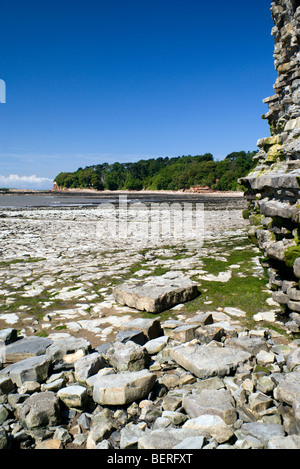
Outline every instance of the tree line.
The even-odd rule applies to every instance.
[[[241,151],[231,153],[222,161],[214,161],[213,155],[209,153],[194,156],[162,157],[126,163],[120,163],[116,162],[111,164],[105,163],[80,168],[74,172],[62,172],[57,175],[54,181],[60,188],[77,188],[103,190],[174,190],[188,189],[192,186],[198,185],[215,190],[236,190],[240,188],[237,181],[241,177],[245,176],[253,166],[253,157],[257,152]]]

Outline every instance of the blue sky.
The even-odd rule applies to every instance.
[[[273,94],[273,84],[276,78],[273,57],[274,42],[270,34],[273,26],[269,0],[254,0],[250,3],[239,0],[209,2],[200,0],[65,0],[46,2],[38,0],[11,0],[1,5],[1,27],[0,78],[6,82],[6,104],[0,104],[0,187],[51,188],[54,177],[61,171],[73,171],[81,167],[103,162],[132,161],[152,157],[212,153],[216,160],[223,159],[230,151],[255,150],[257,139],[269,135],[268,123],[260,118],[268,110],[262,99]]]

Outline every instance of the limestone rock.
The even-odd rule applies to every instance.
[[[28,358],[45,354],[48,347],[52,345],[53,341],[47,338],[40,337],[34,336],[30,336],[14,342],[6,346],[4,350],[5,358],[8,363],[12,363],[23,360]]]
[[[75,370],[75,375],[76,379],[80,382],[85,383],[88,378],[93,375],[97,373],[98,371],[106,366],[106,361],[103,355],[96,352],[85,356],[81,358],[76,361],[74,366]]]
[[[61,389],[58,391],[57,396],[67,407],[72,408],[82,408],[85,406],[88,397],[87,390],[84,386],[78,385],[71,385]]]
[[[122,371],[139,371],[145,369],[148,362],[149,356],[147,350],[143,347],[138,345],[133,342],[129,341],[124,344],[120,342],[115,342],[107,351],[105,356],[109,364],[117,370],[121,372]]]
[[[43,392],[39,393],[36,393],[27,399],[24,404],[22,404],[19,410],[19,417],[29,429],[33,429],[39,427],[44,427],[50,425],[57,425],[60,421],[61,416],[60,413],[59,403],[57,398],[55,394],[51,392]]]
[[[101,378],[95,382],[93,390],[93,398],[95,402],[104,405],[124,405],[145,397],[150,391],[154,385],[156,380],[156,376],[146,370],[142,370],[137,372],[122,372],[115,375],[108,375]]]
[[[157,338],[163,335],[163,331],[159,320],[155,318],[152,319],[148,318],[137,318],[128,322],[121,327],[124,331],[131,330],[137,330],[142,331],[146,338],[150,340]]]
[[[28,358],[19,362],[12,364],[0,371],[0,377],[8,377],[20,388],[25,381],[34,381],[41,382],[45,380],[48,376],[48,372],[50,365],[51,361],[46,355],[42,355],[36,357]]]
[[[217,376],[221,377],[229,374],[237,368],[241,364],[246,362],[251,358],[251,354],[245,351],[228,347],[214,347],[207,345],[202,345],[200,346],[178,346],[170,350],[170,355],[178,364],[192,373],[200,379],[205,379],[213,376]]]
[[[232,425],[237,419],[237,413],[235,408],[233,399],[230,392],[224,389],[204,389],[199,392],[194,390],[191,394],[184,395],[183,400],[183,406],[190,418],[195,418],[201,415],[206,414],[217,415],[221,417],[227,425]]]
[[[167,428],[160,430],[161,429],[151,431],[148,435],[141,437],[138,442],[138,449],[172,449],[179,444],[183,442],[186,438],[195,437],[199,437],[204,436],[197,430],[186,428]]]
[[[201,416],[191,419],[184,423],[183,429],[193,429],[199,431],[199,433],[207,437],[212,437],[219,443],[223,443],[229,440],[234,434],[234,433],[231,427],[225,423],[223,419],[219,415],[202,414]]]
[[[164,276],[143,282],[131,283],[126,283],[115,288],[113,293],[116,301],[120,304],[129,306],[142,311],[146,311],[154,313],[158,313],[171,308],[178,304],[194,299],[198,294],[198,286],[188,278],[182,277],[171,279]]]

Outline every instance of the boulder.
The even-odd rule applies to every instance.
[[[199,294],[197,285],[188,278],[182,276],[171,278],[163,276],[159,277],[155,277],[150,280],[133,283],[125,283],[115,288],[113,292],[115,301],[120,304],[129,306],[142,311],[147,311],[153,313],[158,313],[171,308],[178,304],[194,299]]]
[[[170,349],[170,357],[174,360],[181,366],[192,373],[200,379],[205,379],[214,376],[222,377],[231,374],[241,364],[246,362],[251,358],[251,354],[245,351],[228,347],[217,347],[206,345],[193,345],[189,346],[182,345]]]
[[[183,406],[190,418],[195,418],[201,415],[206,414],[217,415],[221,417],[226,424],[231,425],[237,420],[237,413],[234,405],[234,401],[230,392],[230,391],[223,389],[204,389],[199,392],[194,390],[191,394],[188,394],[183,397]]]
[[[243,423],[240,429],[236,431],[236,435],[240,439],[246,438],[248,436],[254,437],[266,448],[270,440],[274,437],[278,437],[282,438],[285,436],[285,432],[283,426],[278,424],[274,424],[259,422],[252,422],[248,423]]]
[[[183,429],[193,429],[198,431],[202,435],[208,437],[212,437],[219,443],[223,443],[229,440],[234,434],[233,429],[228,425],[224,421],[220,416],[216,415],[207,414],[203,414],[200,416],[186,421],[183,426]]]
[[[148,341],[159,337],[163,335],[163,331],[160,322],[157,318],[137,318],[130,321],[126,324],[120,327],[123,331],[134,330],[142,331]]]
[[[44,427],[59,424],[61,418],[60,411],[59,402],[54,392],[45,391],[47,392],[36,393],[31,396],[20,406],[19,411],[19,418],[28,429],[32,429],[40,427]]]
[[[168,428],[153,430],[147,435],[141,437],[138,441],[138,449],[156,449],[160,450],[167,449],[172,449],[176,446],[181,443],[188,438],[195,437],[202,437],[201,433],[196,430],[188,428],[176,428],[168,427]]]
[[[45,354],[48,347],[53,344],[53,341],[47,338],[35,336],[31,336],[15,341],[4,348],[5,357],[6,363],[14,363],[28,358]]]
[[[90,342],[83,338],[68,337],[66,338],[62,338],[55,340],[52,345],[49,346],[46,351],[46,355],[52,359],[58,362],[62,360],[66,355],[70,355],[76,352],[81,350],[85,354],[89,353],[91,349],[91,345]]]
[[[289,405],[296,409],[300,403],[300,371],[291,372],[286,374],[280,381],[278,385],[274,390],[274,398],[279,401]]]
[[[123,372],[116,374],[103,376],[94,382],[93,393],[93,398],[96,403],[103,405],[124,405],[146,397],[156,382],[156,376],[146,370],[142,370],[137,372]]]
[[[59,390],[57,394],[57,396],[67,407],[72,408],[83,408],[87,401],[88,397],[87,390],[84,386],[78,385],[70,385]]]
[[[226,347],[230,347],[246,351],[247,352],[254,356],[262,350],[267,351],[269,350],[269,346],[267,340],[263,338],[257,337],[253,337],[245,336],[243,337],[232,337],[226,340],[225,343]]]
[[[106,361],[103,355],[99,353],[95,352],[78,359],[75,363],[74,367],[75,369],[75,377],[80,383],[85,383],[87,379],[97,373],[98,371],[106,366]]]
[[[40,383],[46,380],[48,376],[48,371],[51,363],[51,359],[45,355],[41,355],[36,357],[28,358],[19,362],[12,364],[0,371],[0,378],[6,377],[10,377],[13,383],[14,383],[20,388],[24,382],[29,381],[36,381]]]
[[[149,357],[148,353],[145,348],[133,342],[129,341],[124,344],[120,342],[116,342],[110,347],[106,353],[106,359],[108,363],[118,371],[138,371],[143,370],[146,366],[148,362]]]

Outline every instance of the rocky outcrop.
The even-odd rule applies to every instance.
[[[248,236],[264,251],[266,257],[264,264],[268,269],[270,280],[270,286],[274,292],[273,298],[276,302],[280,303],[288,318],[290,331],[295,332],[300,332],[300,294],[299,285],[300,271],[299,267],[300,259],[300,146],[300,71],[299,67],[300,55],[299,45],[300,37],[300,8],[298,0],[274,0],[271,5],[272,17],[275,25],[272,32],[275,42],[274,59],[278,76],[274,85],[275,94],[263,100],[268,105],[269,111],[262,117],[268,120],[271,135],[257,141],[259,150],[255,157],[256,166],[247,176],[239,181],[248,189],[245,195],[248,201],[248,208],[244,213],[244,217],[249,219],[251,225]]]
[[[15,363],[9,364],[4,361],[0,373],[0,449],[150,449],[154,450],[237,449],[300,449],[300,352],[296,342],[283,342],[278,333],[263,327],[250,330],[237,324],[228,331],[223,327],[217,338],[208,339],[212,327],[220,329],[212,314],[197,313],[183,324],[178,320],[167,320],[161,323],[158,318],[131,321],[132,331],[125,330],[129,340],[109,342],[93,348],[89,342],[80,338],[50,340],[45,338],[17,339],[12,329],[2,330],[2,337],[10,338],[8,344],[3,340],[3,358],[7,351]],[[183,325],[192,326],[188,338],[175,332]],[[145,345],[133,342],[140,337],[129,333],[143,330]],[[200,330],[208,332],[204,343]],[[30,352],[31,356],[22,355],[22,350]]]

